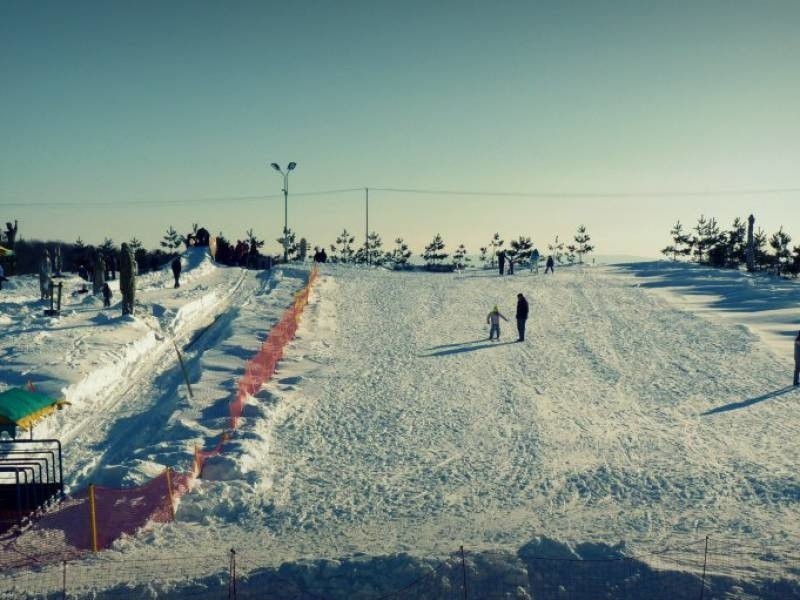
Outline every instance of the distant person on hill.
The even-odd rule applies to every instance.
[[[546,261],[546,266],[545,275],[549,272],[553,274],[554,274],[554,261],[553,256],[548,256],[547,263]]]
[[[496,338],[499,342],[500,334],[500,318],[508,322],[507,318],[501,314],[498,307],[494,306],[493,310],[487,315],[487,324],[490,324],[490,335],[489,340],[491,341]]]
[[[794,344],[794,356],[795,364],[794,377],[793,382],[794,386],[800,386],[800,330]]]
[[[103,286],[102,290],[103,302],[103,307],[110,307],[110,303],[112,295],[112,291],[110,287],[106,281]]]
[[[320,262],[322,263],[326,263],[327,261],[327,254],[324,248],[323,247],[320,251]]]
[[[179,281],[182,267],[180,257],[178,256],[172,261],[171,266],[175,282],[174,284],[174,288],[179,288],[180,285]]]
[[[538,276],[539,268],[539,262],[540,254],[538,249],[534,249],[530,256],[530,269],[531,273],[535,272]]]
[[[529,306],[526,299],[522,293],[518,293],[517,298],[516,318],[519,337],[517,341],[523,342],[525,338],[526,323],[529,313]]]
[[[0,265],[0,290],[2,290],[2,283],[8,281],[4,274],[4,269],[2,265]]]
[[[498,259],[499,273],[501,276],[504,275],[506,259],[506,256],[505,251],[501,250],[498,254]]]

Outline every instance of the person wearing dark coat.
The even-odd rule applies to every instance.
[[[179,289],[180,285],[179,281],[182,267],[180,257],[176,257],[171,263],[171,267],[175,281],[174,287]]]
[[[552,256],[548,256],[547,263],[546,261],[546,266],[545,275],[549,272],[553,274],[554,274],[554,260]]]
[[[800,386],[800,330],[794,344],[794,356],[795,366],[793,384],[795,386]]]
[[[500,251],[498,254],[498,259],[499,273],[501,276],[504,275],[506,259],[506,256],[505,251]]]
[[[112,295],[112,291],[110,287],[106,281],[103,286],[102,290],[103,302],[103,307],[110,307],[110,303]]]
[[[327,254],[324,248],[322,248],[320,252],[320,262],[322,263],[326,263],[327,261]]]
[[[526,323],[529,313],[529,306],[526,299],[522,293],[518,293],[517,298],[516,318],[519,337],[517,341],[523,342],[525,338]]]

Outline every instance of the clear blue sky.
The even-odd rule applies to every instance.
[[[170,223],[183,232],[195,221],[236,240],[251,226],[277,250],[284,202],[279,198],[172,204],[183,200],[279,194],[282,180],[267,164],[297,161],[289,192],[369,187],[518,192],[632,192],[633,196],[571,198],[473,197],[371,193],[371,224],[387,240],[402,234],[418,250],[438,231],[451,246],[463,241],[472,252],[497,230],[506,237],[530,234],[541,247],[556,234],[567,236],[585,222],[603,253],[653,255],[667,243],[667,232],[676,218],[692,222],[702,211],[726,222],[753,211],[769,231],[783,224],[800,240],[800,193],[717,196],[650,197],[640,192],[800,188],[800,1],[637,2],[200,2],[59,2],[0,0],[0,221],[18,217],[23,237],[124,241],[134,235],[153,247]],[[330,243],[343,227],[363,233],[363,191],[329,196],[289,196],[289,224],[313,243]]]

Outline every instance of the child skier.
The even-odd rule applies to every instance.
[[[490,335],[489,340],[492,341],[496,334],[496,338],[499,342],[500,332],[500,318],[508,322],[507,318],[501,314],[498,307],[494,306],[493,310],[487,315],[487,324],[490,324]]]

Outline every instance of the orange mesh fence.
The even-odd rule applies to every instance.
[[[91,486],[61,503],[57,509],[44,515],[22,534],[14,533],[0,537],[0,569],[65,560],[79,556],[82,552],[106,549],[123,535],[132,535],[150,522],[168,522],[174,518],[174,507],[178,499],[190,490],[195,479],[201,476],[205,464],[209,459],[222,453],[230,435],[226,430],[211,451],[196,447],[191,470],[185,474],[168,469],[140,487],[119,489]],[[295,295],[294,301],[271,330],[255,356],[247,362],[243,376],[237,383],[235,397],[230,406],[230,429],[235,430],[242,415],[247,398],[255,394],[274,374],[285,347],[294,337],[303,311],[308,302],[311,289],[319,273],[315,264],[305,287]]]

